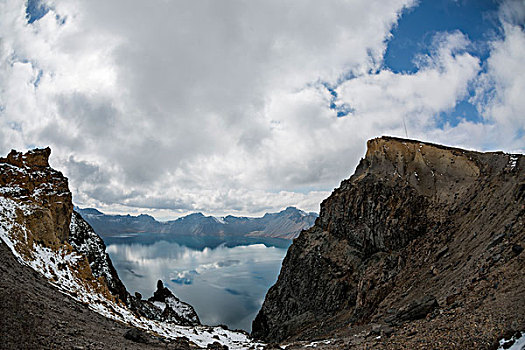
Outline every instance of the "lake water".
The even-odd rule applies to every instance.
[[[267,291],[276,281],[286,251],[291,242],[287,240],[235,237],[169,237],[157,234],[142,234],[117,237],[104,238],[108,252],[122,281],[131,293],[140,292],[144,298],[149,298],[155,290],[157,280],[161,279],[168,288],[183,301],[190,303],[195,309],[202,323],[210,325],[225,324],[231,329],[243,329],[251,332],[251,324],[261,306]]]

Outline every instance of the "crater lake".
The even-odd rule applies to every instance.
[[[145,298],[149,298],[153,293],[159,279],[181,300],[193,306],[203,324],[212,325],[225,324],[231,329],[242,329],[250,332],[252,322],[261,306],[267,291],[277,280],[281,264],[291,240],[255,237],[193,236],[184,236],[164,234],[141,233],[139,234],[127,234],[104,238],[108,253],[121,279],[130,293],[139,292]]]

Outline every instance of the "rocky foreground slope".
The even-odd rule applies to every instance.
[[[0,243],[0,349],[7,349],[116,349],[189,349],[189,342],[181,338],[169,341],[162,338],[157,338],[138,333],[133,339],[129,339],[135,329],[124,323],[115,321],[92,311],[87,305],[60,293],[47,279],[28,266],[21,264],[2,240]]]
[[[197,315],[191,306],[179,300],[159,281],[155,294],[150,299],[143,299],[141,295],[131,296],[120,280],[107,254],[102,240],[79,214],[74,212],[67,180],[62,174],[49,166],[48,160],[51,150],[47,148],[33,150],[24,154],[13,151],[5,158],[0,158],[0,239],[0,253],[3,264],[0,270],[0,290],[2,310],[1,347],[9,349],[38,348],[62,348],[85,343],[82,334],[76,334],[75,326],[89,334],[95,334],[99,331],[107,336],[106,340],[116,338],[116,332],[98,327],[91,321],[101,317],[90,315],[93,311],[119,323],[121,327],[111,326],[116,330],[125,325],[134,331],[126,335],[134,340],[148,341],[153,335],[173,344],[183,343],[194,348],[205,348],[213,343],[226,345],[231,349],[257,348],[259,344],[253,342],[243,333],[229,331],[219,327],[201,326]],[[122,337],[103,346],[90,345],[91,348],[123,348],[126,343]],[[50,291],[49,285],[42,286],[42,278],[47,279],[55,288],[55,297]],[[55,301],[60,292],[69,297],[62,296],[63,304]],[[85,312],[84,316],[80,317],[70,325],[69,320]],[[27,274],[28,266],[35,271],[35,277]],[[60,322],[58,330],[48,326]],[[149,336],[143,335],[137,329],[148,332]],[[46,338],[53,335],[58,336],[57,340]],[[17,284],[24,281],[30,282],[22,286]],[[41,293],[43,299],[34,298]],[[18,260],[19,267],[12,262]],[[40,309],[34,305],[45,305]],[[13,281],[11,287],[6,281]],[[32,324],[38,328],[32,329]]]
[[[314,344],[319,348],[460,349],[483,349],[495,347],[503,336],[525,329],[525,163],[525,156],[500,153],[481,153],[391,137],[369,140],[366,155],[350,178],[346,180],[322,203],[320,216],[312,228],[302,232],[289,249],[277,282],[269,291],[262,307],[254,322],[252,335],[270,342],[294,342],[288,349],[305,345],[297,340],[324,339]]]

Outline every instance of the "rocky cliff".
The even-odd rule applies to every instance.
[[[43,149],[30,151],[24,154],[12,150],[5,158],[0,158],[0,193],[3,204],[16,212],[16,223],[22,227],[31,228],[31,234],[24,237],[27,241],[27,248],[20,246],[21,254],[29,254],[34,242],[55,248],[66,242],[69,236],[69,224],[73,208],[71,204],[71,194],[68,188],[68,181],[61,173],[50,168],[48,161],[51,150],[47,148]],[[20,203],[19,208],[13,208],[14,203]],[[20,228],[15,234],[19,235],[23,233]],[[11,205],[7,205],[9,200],[13,201]]]
[[[24,154],[14,151],[4,158],[0,158],[0,237],[3,242],[0,253],[5,254],[10,250],[20,264],[28,266],[48,280],[59,291],[101,315],[138,329],[173,340],[183,337],[194,347],[204,347],[215,342],[226,344],[233,349],[259,346],[242,333],[229,331],[222,328],[201,326],[197,315],[191,306],[179,300],[159,280],[158,289],[152,297],[146,300],[139,295],[131,296],[120,280],[105,250],[104,242],[78,213],[74,212],[67,179],[59,172],[50,167],[48,161],[51,151],[47,148],[33,150]],[[9,348],[46,348],[45,344],[16,342],[26,338],[23,317],[13,316],[15,324],[9,326],[17,335],[10,335],[1,347]],[[31,312],[31,305],[2,300],[2,304],[14,305],[18,310],[3,310],[3,318]],[[29,279],[13,277],[12,269],[2,268],[0,277],[16,281]],[[34,289],[33,285],[23,286],[12,286],[13,290]],[[71,300],[64,299],[63,314],[67,314],[66,305],[71,305]],[[54,303],[56,314],[60,314],[61,305]],[[2,256],[2,261],[12,262],[9,258]],[[116,344],[108,344],[112,349]],[[36,293],[29,292],[24,294],[31,295]],[[143,335],[141,340],[148,340]]]
[[[322,204],[320,216],[312,228],[302,232],[289,249],[277,282],[269,291],[262,307],[253,324],[253,336],[269,341],[339,337],[339,346],[390,348],[491,348],[505,333],[525,329],[525,258],[523,251],[525,236],[525,156],[500,153],[482,153],[389,137],[369,140],[366,154],[351,177],[343,182]]]

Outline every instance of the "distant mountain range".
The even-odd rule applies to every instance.
[[[265,237],[289,239],[296,238],[302,230],[310,228],[314,224],[318,214],[313,212],[307,213],[294,207],[289,207],[279,213],[268,213],[261,217],[237,217],[229,215],[225,217],[206,216],[201,213],[194,213],[173,221],[159,222],[151,216],[143,214],[137,216],[125,215],[108,215],[92,208],[74,208],[94,229],[99,235],[109,237],[132,233],[161,233],[181,235],[216,236],[232,236]]]

